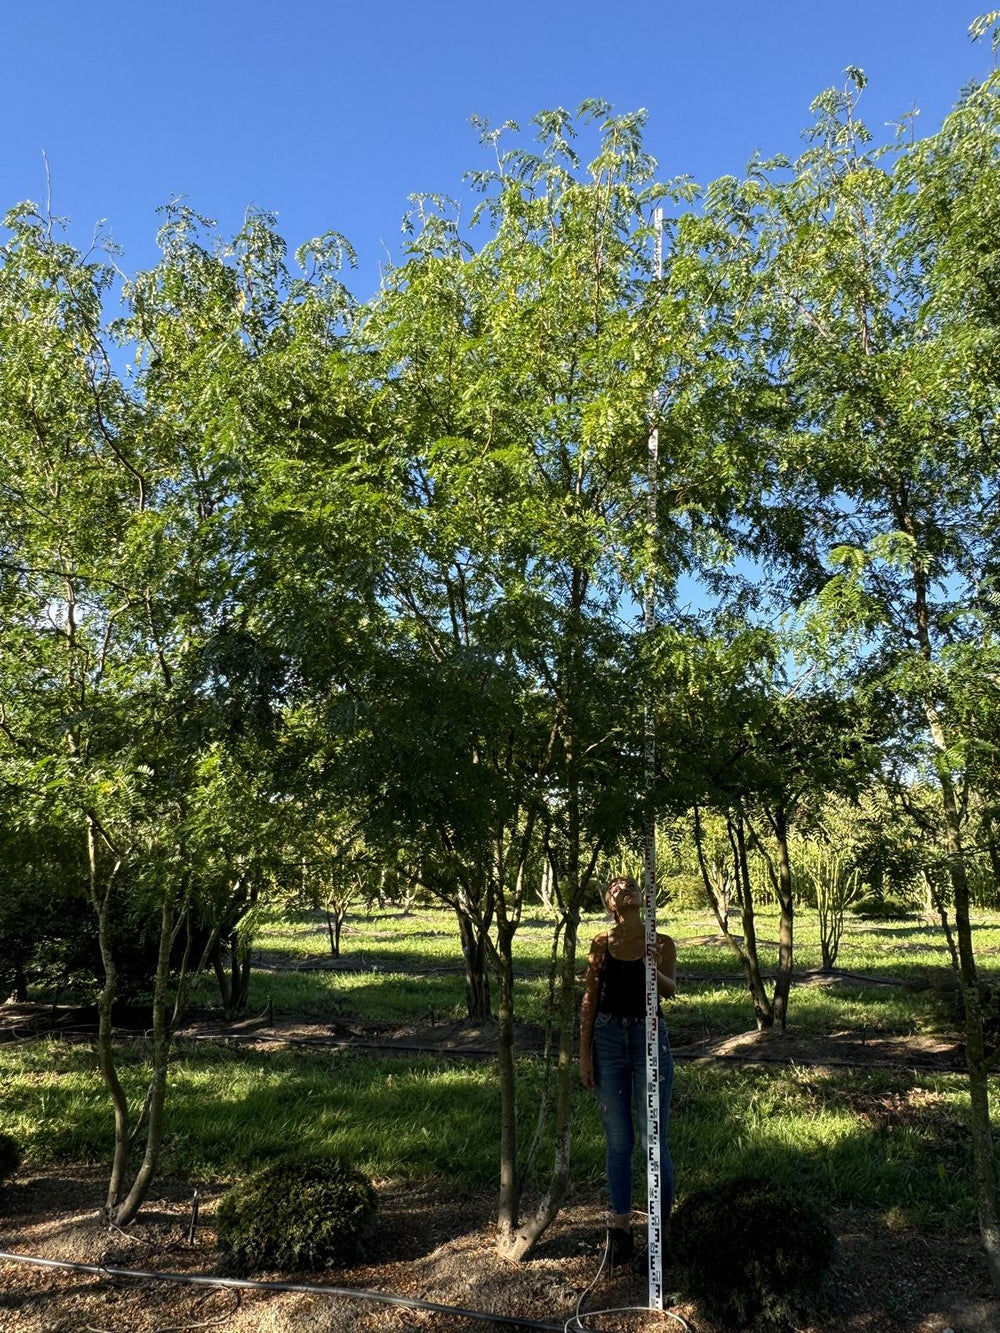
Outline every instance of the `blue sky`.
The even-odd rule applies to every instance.
[[[486,163],[467,118],[473,113],[525,123],[539,109],[601,96],[621,110],[649,108],[648,146],[666,175],[686,173],[701,181],[740,170],[752,151],[796,153],[811,99],[855,63],[871,78],[861,110],[874,129],[919,106],[918,134],[932,133],[967,79],[984,76],[992,63],[988,45],[971,45],[966,28],[990,0],[674,0],[658,5],[619,0],[493,4],[342,0],[130,0],[31,0],[16,5],[7,0],[0,29],[0,73],[5,93],[4,129],[0,139],[0,206],[45,197],[44,149],[51,168],[54,212],[73,217],[73,238],[85,241],[100,218],[125,249],[128,269],[153,262],[157,206],[177,194],[233,231],[248,203],[278,211],[280,228],[292,246],[331,227],[344,233],[359,251],[360,270],[349,283],[361,298],[371,293],[387,253],[399,254],[400,219],[414,190],[463,194],[462,172]]]

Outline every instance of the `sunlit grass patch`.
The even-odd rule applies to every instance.
[[[491,1187],[498,1173],[499,1100],[493,1062],[371,1056],[336,1050],[325,1053],[199,1047],[181,1050],[171,1065],[161,1171],[191,1180],[231,1180],[289,1150],[344,1154],[373,1177],[415,1180],[433,1176],[466,1187]],[[973,1226],[967,1090],[961,1075],[919,1076],[907,1070],[810,1070],[785,1066],[757,1068],[678,1065],[670,1132],[681,1194],[727,1176],[752,1173],[811,1192],[831,1206],[874,1207],[909,1222],[958,1229]],[[0,1072],[6,1093],[0,1110],[0,1130],[12,1133],[24,1147],[27,1165],[110,1161],[111,1116],[91,1047],[47,1040],[0,1050]],[[598,1190],[604,1177],[604,1142],[594,1096],[576,1089],[573,1179]],[[539,1061],[522,1060],[518,1067],[522,1151],[534,1129],[545,1072]],[[141,1103],[146,1071],[144,1046],[137,1042],[122,1050],[122,1079],[134,1108]],[[636,1152],[637,1203],[642,1190],[642,1167]],[[993,1087],[994,1113],[1000,1115],[1000,1088]]]
[[[492,1177],[495,1166],[485,1145],[497,1142],[500,1115],[492,1067],[481,1062],[376,1060],[335,1050],[321,1056],[296,1052],[268,1053],[207,1048],[178,1054],[171,1064],[161,1168],[166,1174],[227,1179],[290,1150],[345,1154],[369,1175],[408,1178],[442,1175],[478,1184]],[[52,1042],[5,1052],[1,1067],[6,1087],[0,1125],[18,1139],[30,1163],[109,1161],[112,1137],[109,1101],[97,1076],[93,1050]],[[121,1078],[134,1107],[141,1103],[146,1073],[142,1048],[137,1046],[122,1052]]]

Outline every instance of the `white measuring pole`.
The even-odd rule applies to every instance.
[[[647,682],[645,710],[645,792],[648,808],[645,836],[644,880],[645,963],[647,1130],[648,1261],[649,1309],[663,1310],[660,1127],[659,1015],[658,1010],[656,930],[656,824],[651,801],[655,780],[655,712],[651,686]],[[648,539],[652,545],[656,529],[658,430],[654,420],[648,443],[647,478],[647,515]],[[644,594],[644,632],[651,637],[656,625],[655,582],[651,549]],[[655,241],[655,270],[657,279],[662,278],[662,208],[656,208],[654,215]],[[659,406],[659,397],[654,396],[654,412]]]

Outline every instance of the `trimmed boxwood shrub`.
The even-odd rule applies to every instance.
[[[359,1257],[375,1223],[376,1194],[368,1178],[339,1158],[292,1158],[281,1159],[253,1174],[227,1192],[217,1211],[218,1242],[236,1267],[245,1272],[273,1268],[286,1271],[311,1270],[342,1264]]]
[[[689,1195],[675,1213],[671,1225],[671,1249],[678,1285],[701,1305],[707,1315],[727,1327],[764,1329],[780,1327],[816,1300],[834,1253],[836,1239],[826,1218],[812,1201],[764,1179],[743,1177]]]
[[[19,1147],[15,1140],[6,1134],[0,1133],[0,1185],[16,1174],[21,1162],[21,1155]]]

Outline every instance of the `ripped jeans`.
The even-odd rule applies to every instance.
[[[598,1012],[595,1021],[593,1040],[595,1088],[607,1143],[607,1168],[611,1213],[626,1215],[632,1210],[632,1158],[635,1139],[634,1106],[645,1163],[646,1157],[646,1061],[645,1018],[626,1018]],[[674,1192],[674,1170],[668,1142],[669,1112],[673,1081],[673,1062],[667,1033],[662,1018],[658,1025],[659,1046],[661,1221],[665,1222],[671,1211]]]

